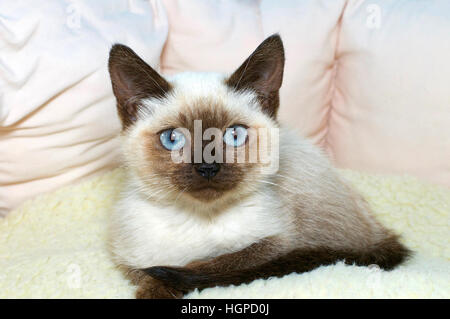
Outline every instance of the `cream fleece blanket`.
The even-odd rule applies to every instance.
[[[133,298],[134,288],[115,267],[109,258],[106,239],[106,222],[121,185],[124,175],[120,168],[80,184],[67,187],[28,202],[0,221],[0,298]],[[415,251],[414,257],[405,264],[390,272],[385,272],[375,268],[350,266],[340,263],[330,266],[324,266],[305,274],[291,274],[279,279],[257,280],[248,285],[208,289],[191,293],[187,298],[450,298],[450,190],[422,183],[412,177],[387,177],[364,174],[342,170],[343,174],[366,196],[382,223],[402,234],[405,245]]]

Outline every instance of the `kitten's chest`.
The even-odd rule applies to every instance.
[[[215,256],[242,249],[262,238],[279,234],[284,228],[282,219],[273,212],[259,205],[240,206],[213,218],[206,218],[184,213],[172,208],[159,208],[149,205],[145,205],[133,213],[127,221],[121,221],[123,226],[120,230],[124,235],[117,237],[121,240],[116,242],[116,252],[128,265],[136,267],[148,267],[154,265],[183,265],[191,261]]]

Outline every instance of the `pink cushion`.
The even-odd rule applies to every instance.
[[[434,182],[450,186],[450,1],[446,0],[412,1],[408,0],[387,1],[381,0],[366,2],[350,1],[344,13],[337,54],[337,76],[329,122],[328,147],[339,166],[369,171],[400,174],[407,173],[416,175]]]
[[[26,1],[0,1],[0,85],[1,89],[0,110],[0,217],[26,199],[43,192],[51,190],[113,167],[119,165],[119,143],[116,137],[120,128],[106,66],[109,49],[114,42],[126,43],[153,65],[157,67],[167,32],[167,20],[164,9],[159,1],[98,0],[94,1],[53,1],[45,4]]]

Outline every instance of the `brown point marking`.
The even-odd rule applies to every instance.
[[[178,114],[177,123],[180,127],[188,128],[192,134],[194,127],[194,120],[202,120],[202,129],[215,128],[222,130],[234,124],[241,119],[234,115],[219,101],[210,97],[205,97],[197,99],[193,104],[184,106]]]
[[[119,116],[121,120],[123,129],[127,128],[136,121],[142,99],[154,97],[157,98],[163,98],[171,89],[171,85],[151,67],[136,54],[133,50],[126,46],[119,44],[114,44],[110,51],[108,65],[113,91],[117,101],[117,108]]]
[[[259,45],[256,49],[245,61],[225,82],[226,85],[237,91],[248,89],[255,91],[259,102],[263,111],[271,117],[276,118],[277,113],[279,106],[279,90],[282,84],[285,58],[283,44],[280,35],[276,34],[269,37]]]
[[[136,269],[132,269],[126,268],[125,276],[130,280],[132,284],[138,287],[135,295],[137,299],[178,299],[183,297],[183,292],[177,290],[164,284],[164,283],[153,278],[149,276],[141,270]]]

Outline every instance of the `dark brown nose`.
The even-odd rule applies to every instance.
[[[194,167],[198,174],[203,177],[209,180],[213,177],[219,172],[220,168],[220,164],[216,163],[212,163],[210,164],[206,163],[203,163],[199,164],[195,164]]]

